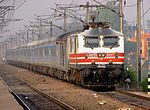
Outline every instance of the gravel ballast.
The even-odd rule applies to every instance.
[[[62,101],[63,101],[72,106],[78,110],[127,110],[128,107],[128,110],[144,110],[119,101],[113,99],[97,93],[97,92],[80,87],[76,85],[65,82],[61,80],[46,76],[36,73],[29,71],[26,69],[20,68],[5,64],[0,64],[0,69],[4,69],[9,72],[22,79],[28,82],[39,89],[57,98]]]

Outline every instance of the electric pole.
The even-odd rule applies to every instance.
[[[26,30],[27,34],[26,32],[27,38],[26,39],[26,43],[29,43],[29,30]]]
[[[66,11],[66,7],[64,10],[64,34],[67,30],[67,18]]]
[[[120,0],[119,6],[120,10],[119,12],[120,20],[120,32],[123,33],[123,14],[122,7],[123,9],[122,4],[122,0]]]
[[[53,23],[54,22],[50,21],[50,37],[54,36],[53,35],[53,30],[52,25],[53,27]]]
[[[137,78],[140,84],[141,80],[141,0],[137,0]]]
[[[89,2],[87,2],[86,7],[86,23],[89,23]]]

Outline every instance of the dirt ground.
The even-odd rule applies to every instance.
[[[98,94],[98,92],[97,92],[83,88],[67,82],[53,78],[29,71],[25,69],[20,68],[5,64],[0,64],[0,69],[4,69],[26,81],[38,88],[47,93],[67,103],[72,106],[78,110],[142,110],[138,108],[124,103],[102,95]]]

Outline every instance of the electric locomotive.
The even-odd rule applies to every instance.
[[[70,65],[73,70],[76,68],[80,71],[80,80],[82,85],[87,87],[91,87],[108,86],[113,86],[121,81],[124,65],[124,39],[123,34],[114,30],[110,28],[109,28],[107,24],[99,23],[90,23],[90,28],[78,34],[73,37],[68,37],[70,41],[71,40],[72,40],[69,47],[72,49],[69,53],[69,67]]]

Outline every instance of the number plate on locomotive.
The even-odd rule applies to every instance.
[[[99,65],[96,67],[101,68],[106,68],[106,66],[104,65]]]

